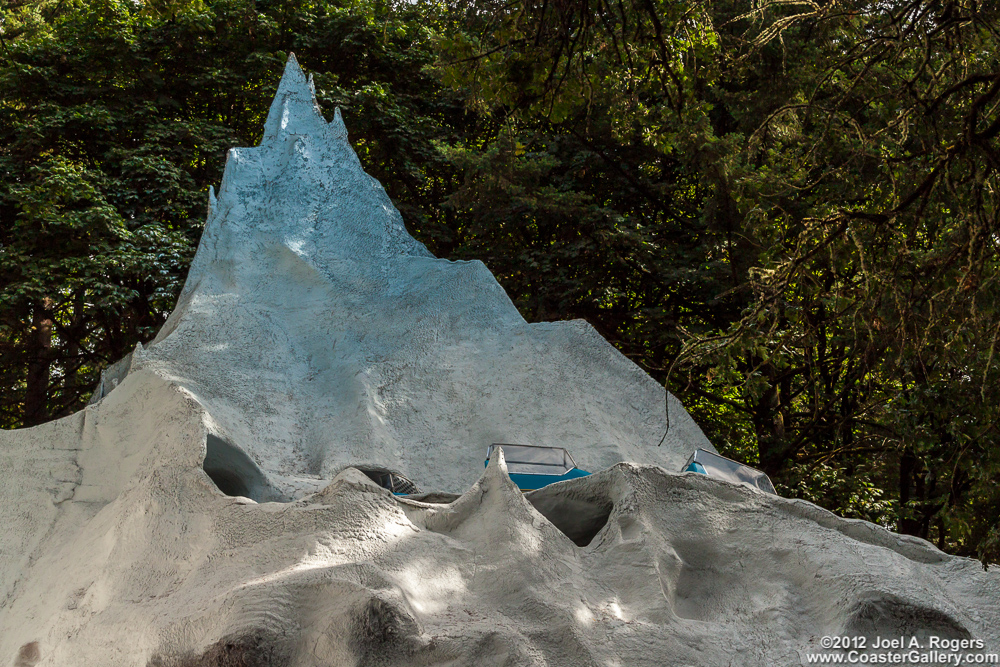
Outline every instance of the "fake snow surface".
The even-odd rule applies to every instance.
[[[784,665],[805,663],[825,635],[983,639],[986,653],[1000,650],[1000,577],[969,560],[947,556],[923,541],[836,516],[802,501],[783,499],[695,474],[675,473],[693,449],[712,447],[673,396],[667,439],[663,389],[581,322],[526,325],[483,263],[437,260],[409,235],[381,186],[361,169],[338,113],[329,125],[319,113],[311,87],[292,58],[274,101],[260,148],[234,149],[180,302],[156,340],[107,373],[90,407],[68,418],[0,436],[0,665],[118,667],[428,665]],[[483,455],[493,441],[564,446],[592,475],[524,495],[511,483],[500,452],[483,472]],[[384,468],[406,475],[428,494],[396,498],[351,466]]]

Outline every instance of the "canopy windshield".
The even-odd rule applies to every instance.
[[[487,461],[491,457],[495,448],[502,448],[507,467],[510,473],[556,475],[561,475],[576,467],[575,461],[565,448],[496,443],[489,446],[487,453]]]
[[[747,484],[767,493],[776,494],[773,484],[764,472],[702,449],[697,449],[688,460],[683,470],[697,470],[697,466],[691,467],[695,463],[700,464],[707,475],[739,484]]]

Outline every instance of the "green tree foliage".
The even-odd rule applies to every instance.
[[[931,540],[955,552],[997,560],[1000,474],[997,285],[996,135],[1000,133],[997,11],[975,2],[758,3],[573,0],[557,3],[468,4],[460,28],[443,37],[443,70],[450,81],[469,87],[481,109],[503,118],[509,145],[529,148],[508,151],[509,173],[523,176],[504,191],[521,199],[536,185],[533,151],[555,159],[553,186],[619,216],[614,239],[601,243],[600,257],[627,257],[636,274],[611,269],[633,302],[621,302],[629,323],[615,343],[682,394],[720,449],[770,472],[782,491]],[[659,218],[634,205],[640,198],[620,183],[603,192],[600,185],[565,181],[576,163],[550,147],[570,142],[593,149],[607,173],[626,173],[654,194],[662,207]],[[475,190],[479,207],[489,195],[506,202],[495,186]],[[666,287],[656,294],[641,289],[649,282]],[[535,209],[528,226],[546,215]]]
[[[766,247],[751,277],[756,296],[745,317],[716,342],[702,348],[709,358],[746,378],[756,398],[748,407],[762,461],[800,493],[935,541],[944,548],[997,561],[1000,463],[1000,394],[997,390],[998,287],[997,134],[1000,129],[1000,63],[996,58],[998,10],[967,2],[862,4],[846,14],[832,4],[796,14],[768,16],[766,6],[747,19],[751,30],[732,40],[742,60],[760,64],[792,44],[811,44],[812,66],[783,57],[784,78],[796,84],[758,119],[743,148],[736,198],[755,218],[748,226]]]
[[[209,184],[219,179],[228,147],[255,144],[289,51],[296,51],[313,71],[326,110],[341,105],[362,159],[416,222],[434,219],[437,210],[429,205],[435,184],[455,178],[431,142],[454,138],[441,124],[450,117],[464,115],[460,99],[421,70],[433,57],[429,47],[433,13],[406,6],[395,10],[381,3],[227,0],[138,2],[102,0],[15,5],[5,11],[0,59],[0,377],[0,426],[33,425],[80,409],[96,383],[98,370],[153,336],[173,306],[201,232]]]

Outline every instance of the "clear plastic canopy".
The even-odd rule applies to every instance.
[[[684,466],[683,471],[691,471],[698,472],[739,484],[746,484],[765,492],[777,495],[772,483],[767,475],[761,471],[728,458],[697,448]]]
[[[562,475],[576,467],[575,461],[566,449],[557,447],[495,443],[489,446],[487,453],[487,461],[491,457],[495,448],[502,448],[506,464],[510,473],[556,475]]]

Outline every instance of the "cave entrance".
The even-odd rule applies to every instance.
[[[411,480],[400,474],[392,471],[386,468],[360,465],[362,466],[352,466],[364,474],[375,483],[397,495],[406,495],[419,493],[419,489]]]
[[[229,496],[243,496],[258,502],[265,502],[273,499],[272,489],[264,474],[248,455],[237,447],[214,435],[208,434],[206,444],[206,456],[202,467],[221,492]]]
[[[579,547],[587,547],[607,523],[614,506],[613,500],[603,491],[585,487],[581,489],[568,481],[567,483],[554,485],[526,494],[525,498],[548,520]]]

